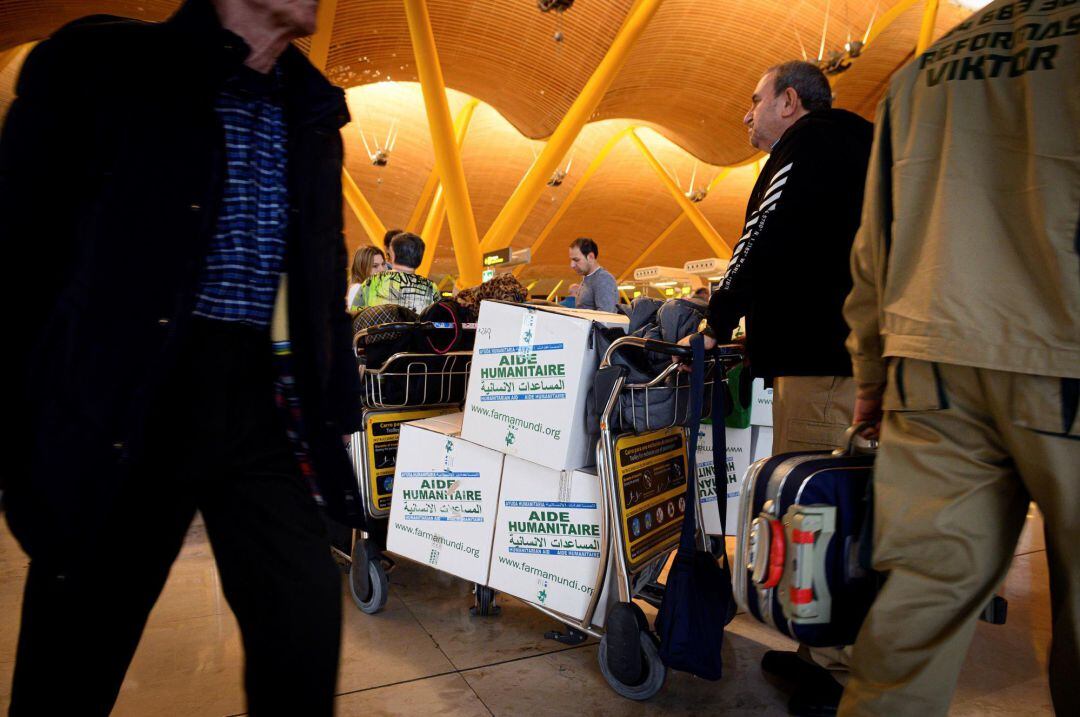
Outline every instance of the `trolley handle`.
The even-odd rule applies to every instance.
[[[617,339],[609,346],[600,364],[601,368],[609,366],[612,358],[617,351],[627,348],[635,349],[641,351],[650,351],[667,355],[682,359],[689,359],[692,355],[692,349],[688,346],[652,339],[634,336],[625,336]],[[706,354],[727,362],[734,362],[741,361],[743,357],[743,347],[738,344],[726,344],[717,346]]]
[[[356,338],[363,338],[369,336],[376,336],[389,333],[398,333],[410,331],[426,331],[434,329],[433,322],[395,322],[375,325],[359,330],[355,335]]]
[[[354,334],[352,342],[353,352],[359,358],[361,354],[360,345],[365,338],[378,336],[384,334],[417,331],[425,332],[434,330],[434,325],[430,322],[395,322],[375,325],[361,329]]]

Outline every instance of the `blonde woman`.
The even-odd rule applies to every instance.
[[[346,300],[348,311],[354,312],[363,306],[357,303],[359,286],[367,279],[376,274],[386,271],[388,268],[383,251],[374,246],[368,245],[357,250],[354,255],[350,271],[350,283]]]

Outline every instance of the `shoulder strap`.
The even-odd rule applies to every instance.
[[[726,365],[718,359],[714,371],[714,380],[712,394],[712,436],[714,476],[721,526],[722,540],[726,535],[727,496],[728,496],[727,481],[726,418],[726,396],[729,389],[725,384],[726,376]],[[726,548],[723,555],[726,562]]]
[[[688,457],[688,471],[686,487],[686,507],[683,519],[679,550],[692,552],[696,549],[695,543],[697,508],[697,473],[696,456],[702,409],[704,389],[704,336],[698,332],[690,337],[690,346],[692,350],[692,359],[690,379],[690,409],[687,424],[689,434]]]

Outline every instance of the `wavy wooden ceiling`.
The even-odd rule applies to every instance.
[[[611,133],[630,125],[650,127],[641,134],[660,160],[686,184],[697,156],[699,183],[716,175],[719,166],[739,163],[753,157],[741,119],[761,70],[775,63],[818,52],[827,3],[831,9],[825,51],[839,47],[850,37],[860,40],[872,16],[885,14],[897,0],[666,0],[637,45],[575,146],[573,170],[562,186],[545,193],[514,242],[525,247],[537,237]],[[481,100],[462,154],[479,230],[482,235],[533,159],[532,147],[554,129],[604,54],[633,0],[580,0],[562,17],[538,12],[532,0],[428,0],[447,86]],[[387,226],[403,225],[413,211],[433,162],[401,0],[338,0],[327,69],[328,77],[349,91],[350,107],[357,121],[345,129],[349,170]],[[565,264],[565,246],[575,235],[588,234],[601,241],[603,262],[618,275],[679,215],[679,209],[631,143],[623,142],[610,156],[538,252],[522,278],[572,278]],[[73,18],[98,11],[155,21],[167,17],[179,3],[174,0],[0,0],[0,57],[19,44],[39,39]],[[916,3],[889,26],[835,84],[838,105],[870,116],[890,74],[911,56],[921,18],[922,3]],[[753,177],[753,167],[733,172],[699,206],[724,238],[736,238]],[[646,263],[677,264],[712,253],[686,221]],[[374,168],[364,155],[356,125],[383,136],[392,117],[400,123],[399,139],[388,168]],[[960,21],[969,11],[944,2],[938,15],[938,34]],[[452,247],[445,227],[434,274],[454,271]],[[13,72],[0,72],[0,111],[7,108]],[[358,225],[349,217],[348,234],[352,247],[364,241]],[[451,92],[452,112],[467,100]],[[561,44],[552,39],[557,29],[564,34]]]

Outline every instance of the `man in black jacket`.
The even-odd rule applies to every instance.
[[[851,362],[844,345],[848,331],[841,309],[852,284],[849,255],[860,221],[864,185],[873,133],[872,124],[848,111],[832,109],[831,86],[818,66],[805,62],[790,62],[768,69],[758,82],[745,120],[752,145],[770,155],[757,180],[747,206],[744,229],[720,286],[710,299],[707,345],[728,340],[741,317],[746,317],[747,347],[752,373],[773,386],[773,453],[834,448],[851,422],[855,397]],[[809,651],[802,649],[803,660],[790,653],[768,652],[762,668],[796,687],[790,707],[795,714],[814,714],[836,708],[841,686],[810,660]],[[813,659],[838,668],[847,661],[843,651],[814,651]]]
[[[203,516],[229,603],[239,621],[246,654],[245,682],[252,714],[331,714],[339,648],[340,588],[317,502],[344,521],[352,518],[355,484],[341,438],[359,428],[359,386],[341,294],[346,261],[342,230],[340,129],[348,120],[343,93],[329,84],[289,42],[314,30],[316,1],[189,0],[167,23],[148,24],[102,16],[76,21],[37,46],[26,61],[0,143],[0,214],[5,248],[21,279],[4,283],[13,312],[8,347],[15,369],[12,389],[17,426],[3,479],[8,524],[30,557],[11,703],[11,714],[108,714],[146,621],[197,509]],[[276,301],[288,316],[295,382],[284,382],[273,361],[269,329]],[[302,421],[287,422],[274,387],[292,388]],[[277,301],[281,275],[288,275],[288,301]],[[68,195],[55,192],[62,176]]]

